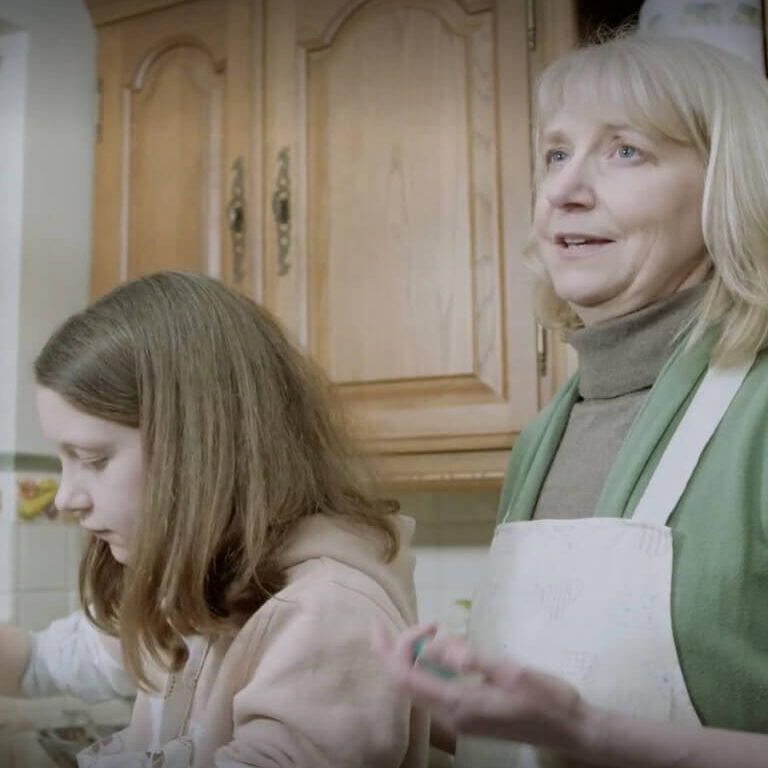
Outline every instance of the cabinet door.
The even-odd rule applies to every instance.
[[[530,216],[530,171],[526,0],[267,0],[265,7],[265,237],[260,279],[262,298],[305,345],[339,389],[358,433],[373,448],[395,453],[504,447],[537,409],[536,342],[529,283],[521,260]]]
[[[210,274],[246,287],[249,282],[245,235],[240,224],[243,213],[238,209],[246,195],[250,114],[252,6],[249,0],[198,0],[100,27],[98,62],[100,103],[94,179],[92,296],[100,295],[122,281],[162,268],[179,268]],[[230,202],[233,227],[228,226],[227,207]]]

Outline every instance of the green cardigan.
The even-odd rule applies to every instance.
[[[760,354],[702,456],[688,486],[669,521],[675,541],[672,593],[672,620],[680,662],[694,706],[704,725],[768,733],[768,352]],[[707,367],[713,338],[712,333],[688,351],[676,350],[664,367],[634,421],[603,486],[594,516],[630,517]],[[511,454],[500,501],[498,523],[531,519],[540,491],[578,395],[578,374],[574,375],[520,435]]]

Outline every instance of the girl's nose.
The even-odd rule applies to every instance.
[[[91,510],[91,502],[89,494],[83,489],[72,483],[66,475],[62,475],[61,481],[54,500],[54,504],[58,510],[67,512],[81,519]]]

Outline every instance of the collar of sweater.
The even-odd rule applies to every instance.
[[[671,295],[651,305],[624,316],[566,332],[566,340],[577,350],[579,365],[579,395],[586,400],[612,398],[648,388],[652,385],[673,349],[677,334],[688,319],[706,290],[706,282]]]

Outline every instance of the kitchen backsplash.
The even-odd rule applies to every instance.
[[[82,548],[82,536],[79,526],[43,512],[33,515],[20,515],[21,509],[28,509],[35,486],[45,489],[58,479],[50,473],[35,474],[0,472],[0,621],[12,621],[30,629],[37,629],[77,607],[77,571]],[[427,493],[404,493],[397,496],[403,513],[416,519],[416,528],[413,549],[416,560],[415,577],[420,619],[438,621],[443,632],[462,632],[468,613],[468,606],[493,532],[498,496],[497,490],[476,492]]]
[[[0,470],[0,616],[0,621],[10,621],[29,629],[41,629],[52,620],[68,613],[77,606],[77,576],[82,547],[82,533],[80,527],[50,512],[51,506],[49,498],[53,493],[59,478],[51,472],[23,472],[16,470]]]
[[[498,490],[477,492],[426,493],[411,493],[398,495],[402,512],[417,520],[413,551],[416,558],[415,579],[420,619],[424,621],[437,621],[441,633],[453,634],[465,631],[470,599],[475,586],[480,577],[482,567],[493,533],[499,494]]]

